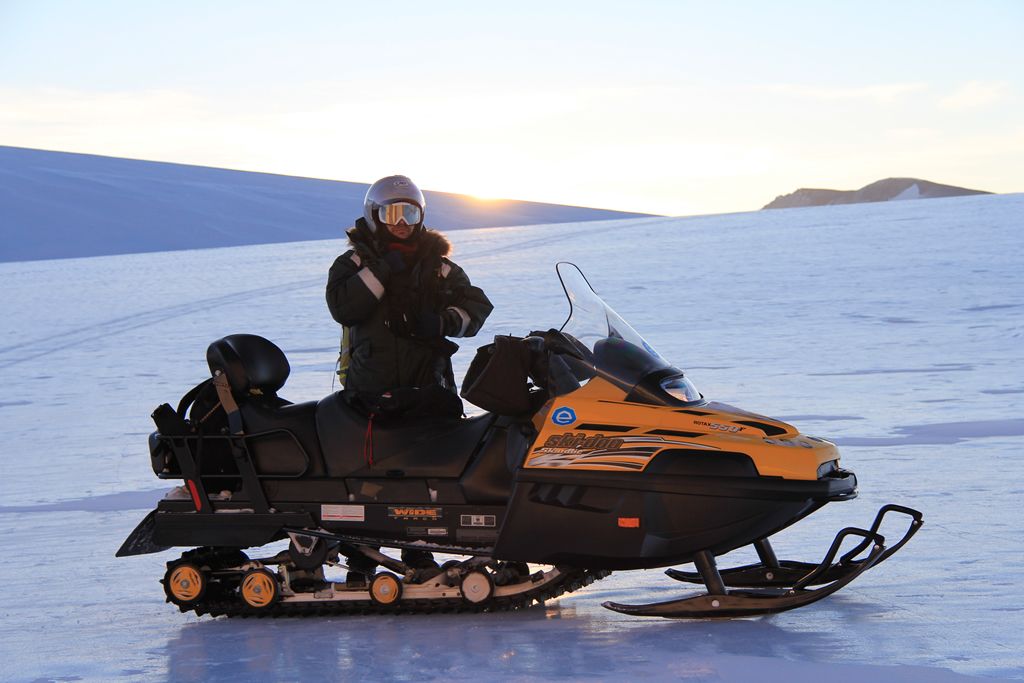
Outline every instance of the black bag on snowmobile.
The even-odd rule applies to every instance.
[[[572,340],[557,330],[536,331],[524,338],[501,335],[495,337],[493,343],[479,348],[465,376],[461,397],[486,410],[500,415],[513,416],[536,411],[545,398],[569,393],[580,387],[580,379],[590,378],[584,373],[576,374],[567,362],[582,357]]]
[[[498,335],[494,338],[494,342],[479,348],[464,379],[460,396],[486,411],[502,415],[518,415],[531,410],[532,406],[529,389],[529,372],[531,364],[531,351],[524,338]]]

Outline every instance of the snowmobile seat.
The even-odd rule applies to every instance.
[[[403,477],[456,478],[460,476],[496,417],[490,414],[469,418],[408,418],[396,423],[374,423],[369,430],[368,419],[351,407],[339,391],[322,399],[317,406],[316,422],[328,477]],[[369,464],[371,452],[373,464]]]
[[[246,433],[245,443],[252,456],[257,473],[266,476],[292,477],[301,475],[310,476],[324,476],[324,465],[316,429],[316,401],[293,404],[279,399],[272,404],[258,400],[250,400],[240,406]]]

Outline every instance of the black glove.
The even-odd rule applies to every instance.
[[[424,339],[435,339],[442,336],[443,330],[442,325],[443,321],[440,315],[430,312],[421,312],[415,316],[412,332],[412,336]]]
[[[405,270],[406,264],[403,255],[397,251],[390,251],[382,258],[383,262],[387,265],[391,272],[396,273]]]

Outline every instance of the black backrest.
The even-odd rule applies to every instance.
[[[275,344],[260,336],[248,334],[237,334],[227,336],[210,344],[207,351],[207,361],[212,375],[219,370],[226,374],[233,393],[238,397],[246,396],[254,388],[265,395],[272,396],[284,385],[290,373],[290,366],[283,352]]]

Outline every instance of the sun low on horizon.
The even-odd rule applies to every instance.
[[[1024,25],[1024,4],[994,0],[975,3],[839,3],[807,12],[805,4],[641,2],[629,8],[569,2],[553,7],[535,1],[499,10],[462,3],[428,8],[409,3],[359,9],[316,1],[288,11],[268,4],[183,2],[172,9],[110,0],[84,6],[68,3],[56,14],[24,0],[0,8],[0,145],[67,151],[367,183],[391,173],[405,173],[426,189],[472,196],[483,202],[513,199],[668,215],[750,211],[802,186],[852,190],[886,177],[912,177],[991,192],[1024,192],[1024,71],[1017,44]]]

